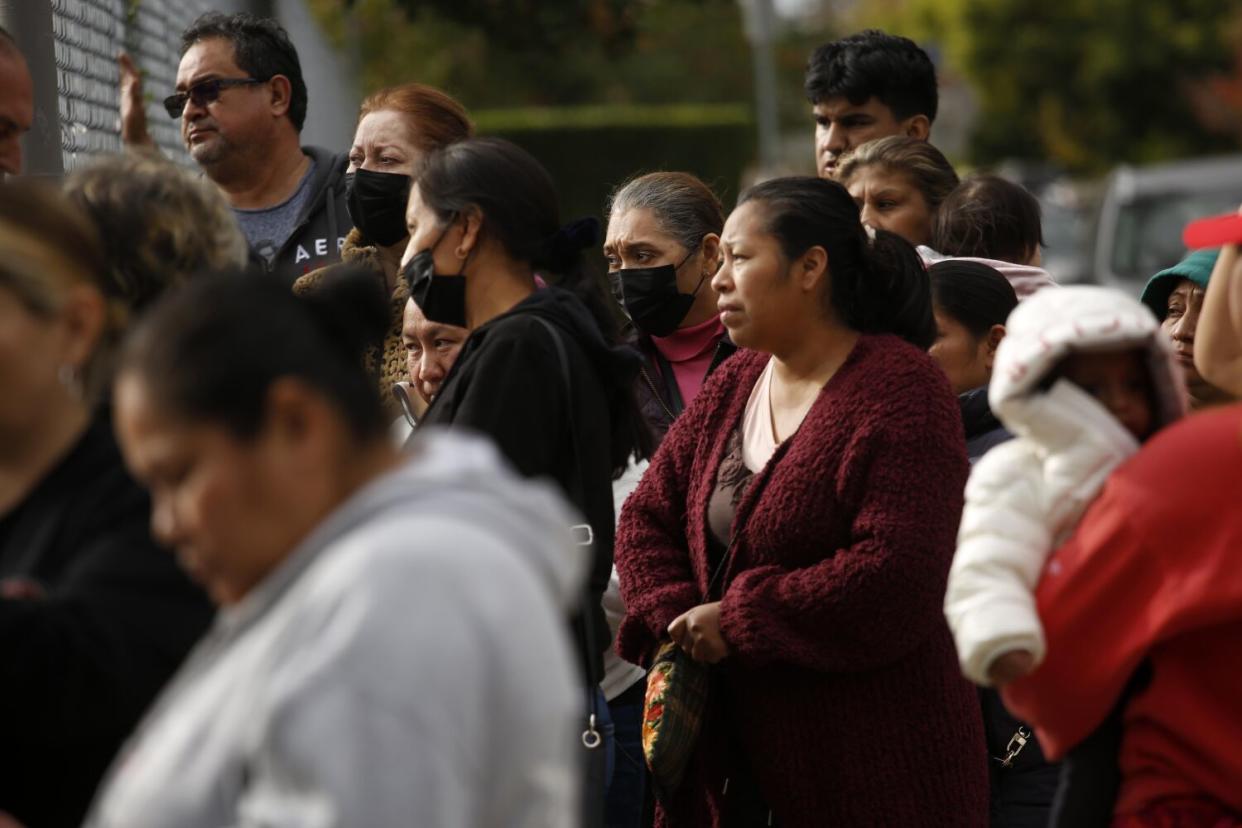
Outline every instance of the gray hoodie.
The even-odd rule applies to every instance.
[[[572,543],[569,526],[577,521],[549,485],[517,479],[489,444],[472,437],[428,431],[417,438],[408,462],[357,492],[309,535],[287,559],[238,604],[225,609],[121,753],[104,783],[87,825],[133,828],[221,828],[225,826],[531,826],[569,826],[578,816],[577,734],[582,700],[564,620],[580,600],[587,558]]]

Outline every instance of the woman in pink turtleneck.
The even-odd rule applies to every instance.
[[[657,437],[662,437],[673,421],[697,394],[708,374],[735,350],[716,312],[717,295],[710,283],[720,264],[720,234],[725,220],[721,204],[710,188],[692,174],[677,172],[658,172],[636,177],[620,187],[611,197],[607,233],[604,250],[611,276],[619,282],[622,300],[637,332],[635,344],[647,359],[640,377],[638,391],[643,410]]]
[[[721,263],[720,235],[725,221],[722,206],[712,190],[691,174],[677,172],[657,172],[633,178],[613,193],[608,206],[609,219],[604,252],[615,287],[636,331],[632,343],[645,357],[636,390],[642,411],[656,438],[660,439],[699,392],[708,374],[735,350],[716,311],[717,293],[710,284]],[[646,769],[642,755],[641,727],[646,675],[642,668],[632,667],[626,677],[627,689],[607,697],[615,730],[616,758],[607,804],[609,824],[636,824],[642,816]],[[619,622],[625,613],[614,568],[612,586],[604,601],[612,600],[610,622]],[[606,675],[621,672],[628,665],[613,654],[606,662]]]

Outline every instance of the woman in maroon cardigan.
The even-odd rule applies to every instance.
[[[926,275],[909,245],[882,231],[869,240],[851,197],[835,182],[795,177],[768,182],[746,193],[723,230],[724,265],[714,279],[723,321],[742,352],[724,364],[673,427],[622,515],[615,558],[628,611],[616,645],[623,658],[645,663],[669,636],[697,660],[717,665],[706,719],[686,779],[659,811],[665,826],[975,826],[987,821],[987,763],[977,699],[961,676],[941,609],[968,469],[958,405],[944,376],[924,352],[934,335]]]

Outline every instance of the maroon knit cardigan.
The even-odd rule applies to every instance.
[[[968,472],[959,407],[942,373],[924,353],[892,336],[863,336],[816,401],[801,426],[756,476],[737,507],[731,560],[725,572],[720,626],[731,655],[716,668],[722,690],[715,692],[686,782],[671,801],[661,805],[660,825],[719,826],[723,792],[733,761],[728,745],[740,744],[779,826],[976,826],[987,822],[987,760],[978,698],[959,670],[942,607]],[[621,515],[615,558],[627,612],[616,645],[621,657],[646,664],[673,618],[702,602],[707,585],[707,506],[730,432],[739,426],[749,395],[769,357],[742,351],[720,368],[673,426]]]

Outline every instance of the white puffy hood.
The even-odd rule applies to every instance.
[[[998,349],[988,395],[993,412],[1017,438],[991,450],[971,469],[956,551],[946,591],[945,608],[964,674],[977,683],[987,685],[989,667],[1000,653],[1024,649],[1041,661],[1045,646],[1034,597],[1035,588],[1050,552],[1068,536],[1112,472],[1139,449],[1138,441],[1101,403],[1069,380],[1059,379],[1044,391],[1044,381],[1069,352],[1135,347],[1145,349],[1157,399],[1156,423],[1163,426],[1185,413],[1185,389],[1167,337],[1145,305],[1119,292],[1099,287],[1073,286],[1039,291],[1017,307],[1009,317],[1006,335]]]
[[[1040,384],[1071,351],[1109,350],[1127,347],[1145,348],[1157,399],[1156,421],[1161,427],[1181,417],[1187,409],[1183,376],[1175,362],[1171,344],[1149,309],[1136,300],[1115,290],[1092,286],[1072,286],[1042,291],[1018,305],[1007,321],[1007,332],[998,349],[989,391],[989,402],[994,413],[1010,431],[1051,450],[1067,447],[1086,436],[1109,436],[1121,441],[1130,436],[1102,405],[1067,380],[1058,380],[1046,391],[1039,391]]]

